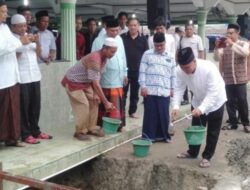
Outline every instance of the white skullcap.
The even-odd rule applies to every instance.
[[[108,38],[105,39],[104,44],[105,45],[111,47],[118,47],[117,41],[113,38],[108,37]]]
[[[182,33],[183,32],[185,31],[184,27],[180,26],[179,29]]]
[[[12,16],[11,19],[11,24],[14,24],[12,25],[17,24],[26,23],[26,20],[24,16],[20,14],[16,14]]]

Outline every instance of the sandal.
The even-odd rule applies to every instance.
[[[117,131],[120,132],[125,132],[127,130],[123,127],[119,127]]]
[[[5,143],[6,146],[20,147],[25,147],[25,144],[14,140],[9,140],[5,141]]]
[[[139,119],[139,117],[134,114],[130,114],[129,117],[135,119]]]
[[[236,124],[235,126],[231,125],[226,125],[220,128],[223,130],[237,130],[238,126]]]
[[[181,159],[185,159],[194,158],[187,152],[183,152],[179,154],[178,153],[177,158]]]
[[[26,138],[25,138],[24,142],[30,144],[38,144],[41,142],[37,140],[37,139],[30,135],[31,136],[29,136]]]
[[[45,133],[42,133],[42,132],[35,138],[40,139],[52,139],[53,137],[52,136]]]
[[[165,142],[168,143],[172,143],[172,140],[170,139],[166,139]]]
[[[81,133],[76,133],[75,132],[74,137],[80,141],[83,141],[90,140],[90,137],[85,134]]]
[[[98,137],[104,137],[105,135],[105,134],[102,128],[98,129],[92,131],[88,131],[87,133],[88,135],[92,135]]]
[[[202,168],[209,168],[211,165],[210,161],[206,159],[203,158],[200,163],[199,166]]]

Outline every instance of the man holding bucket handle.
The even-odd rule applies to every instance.
[[[192,113],[192,125],[195,126],[200,125],[207,126],[207,130],[206,145],[205,149],[202,154],[202,159],[199,165],[201,168],[210,167],[210,160],[214,154],[219,135],[223,117],[224,109],[224,103],[227,101],[224,82],[215,64],[211,62],[206,60],[196,59],[191,48],[187,47],[180,50],[178,56],[179,64],[177,68],[177,73],[175,91],[173,99],[173,105],[172,118],[175,120],[178,114],[179,108],[186,85],[193,92],[193,96],[191,105]],[[178,155],[177,154],[177,158],[195,158],[199,155],[200,145],[189,145],[189,150]]]
[[[101,137],[104,136],[102,129],[97,129],[96,125],[97,121],[98,112],[98,108],[100,101],[104,104],[106,110],[110,110],[115,109],[114,105],[108,101],[103,92],[99,82],[100,81],[101,73],[103,69],[107,59],[111,58],[117,50],[117,41],[113,38],[106,38],[103,45],[102,49],[98,51],[93,52],[84,57],[76,64],[69,69],[66,74],[62,81],[62,85],[64,86],[69,97],[73,112],[74,113],[76,130],[74,136],[76,138],[79,140],[88,140],[89,138],[87,134],[93,135]]]

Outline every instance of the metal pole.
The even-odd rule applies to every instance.
[[[27,185],[31,187],[32,187],[44,190],[79,190],[79,189],[62,185],[60,185],[48,182],[35,179],[27,177],[20,176],[16,176],[11,174],[7,172],[0,171],[0,181],[3,180],[11,181],[17,183]],[[1,189],[0,187],[0,190],[3,190],[3,188]]]
[[[192,114],[187,114],[189,115],[185,114],[185,116],[179,119],[172,122],[171,124],[173,125],[185,119],[191,119]]]
[[[0,190],[3,190],[3,180],[0,176]],[[0,171],[1,173],[3,168],[2,167],[2,162],[0,162]]]

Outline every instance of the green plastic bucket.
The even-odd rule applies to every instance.
[[[153,143],[149,140],[145,139],[137,139],[132,141],[134,151],[134,155],[137,157],[144,157],[148,155],[150,147],[152,144]]]
[[[121,121],[122,120],[106,117],[102,117],[103,123],[103,127],[105,134],[113,134],[117,133],[118,128],[120,127]]]
[[[201,145],[203,143],[206,131],[206,128],[203,126],[192,126],[190,127],[189,127],[184,130],[184,134],[187,142],[189,145]]]

